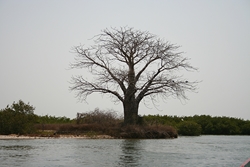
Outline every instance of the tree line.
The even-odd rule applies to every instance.
[[[177,128],[178,129],[178,133],[184,135],[250,135],[250,120],[244,120],[240,118],[236,118],[221,116],[223,117],[215,116],[213,117],[209,115],[205,115],[183,116],[180,117],[176,116],[172,116],[162,115],[164,116],[156,115],[146,115],[148,116],[143,116],[143,121],[149,124],[155,124],[170,125]]]
[[[28,134],[35,133],[36,129],[34,125],[39,124],[60,124],[71,123],[74,121],[69,118],[65,117],[59,117],[44,115],[46,116],[41,116],[34,114],[35,107],[29,104],[29,103],[25,104],[22,100],[17,101],[19,102],[13,102],[12,106],[7,105],[6,109],[1,109],[0,112],[0,134],[6,134],[4,135],[11,134]]]
[[[45,115],[46,116],[41,116],[34,114],[35,107],[34,107],[28,103],[26,105],[21,99],[17,102],[13,102],[11,106],[8,105],[5,109],[0,109],[0,134],[29,134],[36,133],[37,130],[35,125],[46,125],[50,124],[63,125],[68,124],[76,126],[76,125],[89,124],[101,124],[107,126],[113,122],[112,127],[114,127],[117,122],[122,124],[122,118],[116,115],[113,110],[109,111],[102,111],[98,109],[88,113],[83,113],[80,117],[78,112],[78,118],[72,119],[65,117],[60,117]],[[145,127],[148,126],[170,126],[176,129],[179,135],[195,136],[202,135],[250,135],[250,120],[244,120],[239,118],[225,117],[226,116],[220,117],[213,117],[209,115],[203,115],[185,116],[177,117],[179,116],[157,115],[146,115],[139,117],[138,124]]]

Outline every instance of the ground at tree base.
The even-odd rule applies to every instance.
[[[156,126],[144,126],[138,125],[118,126],[114,127],[108,126],[101,126],[97,124],[83,124],[79,125],[73,124],[60,124],[62,125],[54,124],[49,124],[41,126],[37,126],[38,129],[35,133],[22,135],[15,134],[5,135],[0,135],[0,139],[25,139],[60,138],[71,138],[94,139],[167,139],[178,138],[177,130],[170,126],[164,126],[160,125]]]

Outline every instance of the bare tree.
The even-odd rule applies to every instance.
[[[94,37],[94,45],[86,48],[82,45],[74,47],[74,52],[76,55],[75,62],[71,64],[71,68],[86,68],[94,75],[93,81],[88,80],[80,76],[71,77],[73,86],[69,88],[76,91],[79,98],[84,100],[93,93],[100,93],[112,95],[117,100],[122,102],[124,111],[124,124],[136,124],[137,122],[139,105],[142,100],[148,98],[154,102],[157,101],[157,96],[160,96],[163,100],[170,96],[174,96],[186,99],[185,91],[194,91],[196,88],[196,82],[185,81],[181,76],[176,75],[176,71],[183,69],[188,70],[197,70],[188,63],[188,59],[182,56],[182,52],[175,52],[179,47],[163,40],[148,32],[145,32],[126,27],[123,27],[119,29],[113,28],[110,30],[106,29],[102,31],[102,33]]]

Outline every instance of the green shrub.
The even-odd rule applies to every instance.
[[[141,125],[169,125],[176,128],[181,125],[182,120],[194,122],[200,125],[201,127],[201,134],[210,135],[250,135],[250,127],[249,120],[244,120],[239,118],[225,117],[226,116],[219,117],[217,116],[213,117],[209,115],[205,115],[183,116],[182,117],[174,116],[162,115],[164,116],[158,115],[144,115],[143,118],[143,124]]]
[[[37,123],[40,124],[60,124],[69,123],[73,123],[73,119],[72,121],[71,119],[64,116],[65,117],[58,117],[46,115],[44,116],[38,116]]]
[[[20,99],[16,104],[14,101],[10,108],[8,105],[5,109],[0,110],[0,134],[6,134],[4,135],[11,134],[22,134],[33,133],[35,130],[34,125],[36,121],[37,116],[33,113],[35,109],[34,107],[28,104],[26,104],[22,101]]]
[[[178,125],[178,133],[179,135],[190,136],[197,136],[201,135],[201,130],[202,132],[201,126],[195,122],[191,121],[183,121],[184,122],[180,122]]]
[[[242,127],[242,134],[245,135],[250,135],[250,121],[246,122]]]

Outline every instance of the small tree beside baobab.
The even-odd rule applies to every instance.
[[[84,100],[93,93],[110,94],[113,100],[119,101],[123,104],[124,116],[124,125],[137,124],[139,104],[142,100],[149,99],[154,103],[158,97],[165,99],[170,96],[174,96],[180,98],[187,98],[185,94],[186,91],[194,91],[196,88],[196,82],[192,82],[185,80],[182,76],[178,76],[176,72],[184,69],[188,71],[196,69],[189,64],[188,59],[182,56],[182,52],[177,52],[179,46],[167,42],[150,33],[126,27],[122,27],[120,28],[104,29],[101,33],[93,38],[94,44],[89,47],[85,47],[82,45],[73,47],[75,55],[75,62],[71,64],[71,68],[75,68],[79,69],[86,68],[92,74],[93,78],[91,81],[81,76],[76,76],[72,77],[72,86],[69,88],[77,92],[77,97]]]

